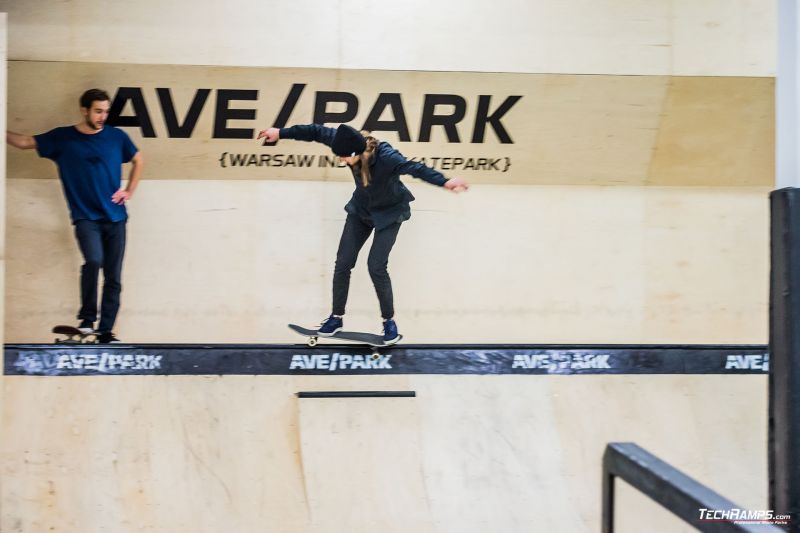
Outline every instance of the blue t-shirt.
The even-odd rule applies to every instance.
[[[74,126],[58,127],[46,133],[34,136],[37,146],[37,151],[40,156],[54,161],[57,165],[63,188],[70,210],[73,223],[79,220],[103,220],[116,222],[127,219],[126,206],[113,203],[111,197],[121,187],[122,164],[128,162],[134,157],[138,150],[126,133],[111,126],[105,125],[102,130],[94,134],[83,134]]]

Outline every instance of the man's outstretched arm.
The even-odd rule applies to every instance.
[[[36,140],[32,136],[20,134],[13,132],[7,130],[7,143],[17,148],[22,149],[34,149],[37,147]]]

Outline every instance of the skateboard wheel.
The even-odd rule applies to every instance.
[[[317,337],[309,337],[307,341],[308,346],[313,347],[317,345]]]

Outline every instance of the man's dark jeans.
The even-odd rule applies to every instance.
[[[120,304],[121,280],[121,272],[126,240],[126,221],[113,222],[103,221],[80,220],[75,222],[75,234],[85,262],[81,270],[81,307],[77,317],[80,320],[97,321],[97,299],[99,271],[102,267],[104,280],[102,295],[100,322],[97,330],[103,332],[112,331]]]

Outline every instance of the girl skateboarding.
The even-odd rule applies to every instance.
[[[332,313],[321,324],[318,330],[319,336],[331,336],[342,329],[351,273],[360,250],[371,233],[375,232],[367,263],[370,276],[376,291],[383,320],[383,337],[386,344],[394,344],[400,338],[394,316],[392,287],[388,271],[388,258],[402,223],[410,218],[410,203],[415,198],[399,179],[400,175],[409,175],[453,192],[467,191],[469,186],[465,180],[458,178],[447,179],[439,172],[419,162],[408,161],[403,155],[386,142],[381,142],[367,132],[361,133],[344,123],[335,129],[316,124],[279,128],[270,128],[259,132],[257,138],[273,143],[283,138],[322,143],[330,147],[335,155],[350,167],[356,187],[350,200],[345,207],[347,216],[339,244],[334,271]]]

